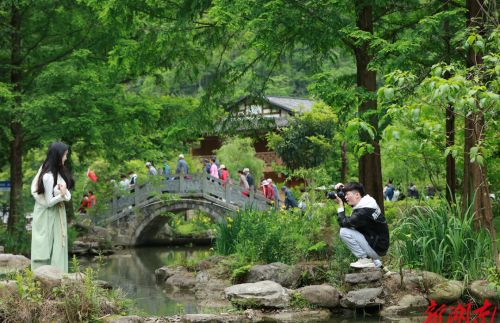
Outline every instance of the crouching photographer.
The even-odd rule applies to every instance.
[[[354,268],[370,268],[368,267],[382,268],[382,262],[380,257],[385,255],[389,246],[389,237],[388,226],[386,220],[374,198],[365,193],[363,185],[359,183],[353,182],[345,186],[340,183],[335,186],[337,192],[328,192],[327,197],[331,199],[335,199],[339,206],[337,219],[340,226],[340,236],[342,240],[351,251],[359,260],[349,265]],[[344,202],[353,207],[351,216],[346,218],[344,207]]]

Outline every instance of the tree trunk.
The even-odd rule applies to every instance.
[[[12,30],[11,35],[11,62],[10,81],[13,87],[15,96],[11,118],[10,126],[12,135],[12,139],[10,142],[10,172],[11,180],[10,203],[10,209],[8,223],[8,230],[12,232],[15,228],[17,222],[18,222],[22,212],[22,197],[23,175],[22,170],[23,148],[23,131],[21,123],[17,114],[21,104],[21,82],[22,78],[21,63],[21,14],[19,9],[13,1],[11,8],[11,18],[10,25]]]
[[[348,166],[347,153],[346,145],[347,145],[346,141],[342,141],[341,148],[341,182],[344,183],[347,181]]]
[[[498,271],[500,267],[496,242],[496,234],[493,222],[493,214],[489,191],[486,166],[478,163],[477,159],[473,162],[470,161],[470,149],[478,145],[484,141],[485,129],[485,124],[484,115],[478,102],[476,102],[477,106],[475,111],[467,114],[465,118],[465,125],[464,134],[465,138],[464,153],[464,178],[463,195],[464,203],[473,202],[474,221],[477,228],[482,227],[489,231],[492,239],[493,258],[496,263]],[[468,11],[468,18],[467,23],[468,27],[479,27],[479,33],[483,33],[485,24],[484,13],[481,8],[486,8],[483,0],[467,0],[466,4]],[[482,52],[475,52],[470,48],[467,55],[467,62],[468,66],[474,68],[469,78],[476,77],[483,62]]]
[[[382,211],[384,207],[383,200],[383,189],[381,169],[381,159],[379,141],[377,136],[373,141],[366,132],[361,132],[361,140],[372,144],[374,148],[374,153],[366,153],[359,159],[359,181],[365,186],[366,192],[375,198]],[[361,103],[358,110],[361,117],[366,111],[372,111],[377,109],[377,103],[375,99],[376,83],[376,72],[368,70],[368,65],[372,58],[369,52],[368,41],[356,46],[355,51],[357,74],[357,85],[367,91],[373,93],[373,99],[369,99]],[[373,34],[373,10],[371,4],[361,0],[355,1],[356,11],[356,24],[359,29]],[[375,112],[369,116],[369,123],[374,127],[376,134],[378,127],[378,118]]]
[[[455,195],[456,193],[456,166],[455,159],[451,153],[446,156],[446,199],[449,204],[452,205],[456,203]],[[455,118],[454,109],[453,105],[449,104],[446,109],[446,148],[453,146],[455,143]]]
[[[456,204],[456,161],[451,153],[446,156],[446,199],[449,204],[452,205]],[[455,143],[455,118],[454,107],[450,102],[446,109],[446,139],[445,144],[446,148],[452,147]],[[445,45],[445,62],[450,65],[451,61],[451,35],[449,27],[449,18],[445,18],[443,26],[444,33],[443,38]],[[451,73],[446,72],[444,76],[447,80],[451,77]],[[447,1],[445,1],[445,11],[449,10],[449,5]]]

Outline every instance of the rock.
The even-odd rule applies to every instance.
[[[64,273],[56,267],[48,265],[44,265],[34,270],[34,278],[41,283],[41,287],[46,291],[51,292],[54,287],[60,286],[64,277]]]
[[[0,254],[0,274],[6,274],[15,272],[23,269],[29,266],[30,264],[30,259],[27,258],[21,255],[7,254],[2,254],[4,253]]]
[[[414,295],[408,294],[403,296],[400,300],[397,305],[392,306],[385,308],[381,311],[381,316],[401,315],[418,314],[422,314],[424,310],[428,307],[429,302],[424,296],[420,295]]]
[[[381,270],[377,270],[375,271],[371,271],[356,273],[346,274],[345,277],[345,281],[348,283],[353,284],[366,283],[378,281],[383,277],[382,271]]]
[[[108,290],[112,290],[113,288],[113,287],[109,282],[102,280],[94,280],[94,282],[99,288]]]
[[[4,246],[0,246],[0,253],[4,253]]]
[[[245,319],[242,315],[228,314],[187,314],[182,317],[181,321],[188,323],[200,323],[204,322],[211,323],[215,323],[250,322],[250,321]]]
[[[103,322],[110,323],[141,323],[146,321],[141,317],[137,316],[109,316],[104,318],[103,317]]]
[[[75,241],[74,241],[71,247],[70,253],[76,255],[84,255],[88,254],[90,248],[87,242],[77,240]]]
[[[17,293],[17,286],[16,281],[12,280],[6,280],[4,281],[0,281],[0,299],[3,299],[9,295],[11,295],[15,293]]]
[[[254,283],[248,283],[235,285],[225,288],[225,295],[233,304],[245,307],[262,307],[283,308],[289,306],[289,296],[287,290],[283,288],[280,284],[269,280],[267,281],[262,281]]]
[[[68,274],[63,274],[63,282],[81,282],[84,280],[85,276],[83,273],[70,273]]]
[[[264,313],[259,317],[265,322],[273,321],[282,322],[324,322],[329,320],[331,316],[331,311],[324,309],[318,309],[314,310],[310,309],[306,309],[304,310],[295,310],[297,311],[288,310],[277,312],[268,312]]]
[[[197,282],[195,289],[195,297],[199,302],[201,306],[210,307],[227,307],[229,304],[225,296],[224,289],[232,285],[231,284],[230,281],[211,278],[211,279],[205,282]]]
[[[489,303],[496,304],[500,301],[500,290],[492,284],[485,280],[477,280],[470,283],[469,290],[472,296],[480,303],[484,302],[485,299],[488,299]]]
[[[436,285],[429,290],[429,299],[435,301],[439,304],[448,304],[456,302],[461,296],[463,292],[463,287],[461,282],[453,280],[450,280]]]
[[[284,287],[291,288],[296,288],[298,285],[300,277],[300,271],[291,266],[281,263],[278,262],[265,265],[256,265],[251,268],[248,272],[244,280],[247,283],[254,283],[260,281],[270,280],[275,282],[279,284]]]
[[[179,271],[175,270],[174,270],[165,266],[162,267],[157,269],[156,268],[155,273],[156,281],[159,283],[165,282],[165,281]]]
[[[200,271],[196,276],[196,282],[197,284],[201,283],[205,283],[209,281],[210,277],[210,275],[209,273],[205,271]]]
[[[330,308],[336,308],[339,304],[340,293],[332,286],[324,284],[325,285],[312,285],[301,288],[297,290],[303,298],[313,305],[321,307]]]
[[[436,285],[443,283],[444,283],[448,280],[447,279],[440,275],[432,272],[423,271],[422,274],[422,279],[425,290],[429,290],[430,289]]]
[[[402,290],[413,291],[420,291],[422,283],[422,277],[417,275],[411,271],[405,270],[403,273],[403,284],[401,287],[401,277],[399,273],[391,272],[384,274],[382,283],[386,289],[388,294],[393,294],[397,293]]]
[[[354,291],[350,291],[341,301],[341,306],[348,308],[360,308],[380,306],[385,304],[385,301],[381,297],[383,290],[380,286],[379,288],[366,288]]]
[[[101,313],[109,315],[116,314],[120,313],[119,312],[119,310],[116,304],[115,303],[108,300],[102,300],[100,303],[100,307]],[[131,322],[136,322],[134,321],[130,321]],[[128,321],[126,321],[126,322],[130,322]]]
[[[166,284],[175,288],[182,289],[192,289],[194,288],[196,284],[196,280],[193,273],[187,272],[178,272],[171,276],[166,280]]]

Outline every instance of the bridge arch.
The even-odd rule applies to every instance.
[[[146,238],[155,236],[160,229],[166,224],[169,219],[169,217],[161,215],[167,212],[176,212],[190,210],[197,210],[206,213],[215,223],[222,221],[228,213],[234,211],[219,204],[203,199],[178,199],[174,200],[157,200],[142,206],[139,210],[139,216],[137,216],[135,222],[130,229],[130,245],[135,246],[143,244],[148,239]]]

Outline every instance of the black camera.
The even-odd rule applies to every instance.
[[[341,186],[335,191],[326,192],[325,196],[329,199],[335,200],[337,196],[345,203],[347,203],[346,199],[345,198],[344,186]]]

